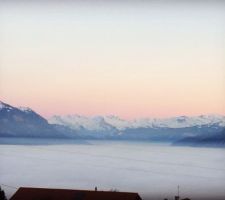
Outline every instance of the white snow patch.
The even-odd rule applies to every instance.
[[[33,112],[31,111],[33,110],[28,107],[18,107],[18,109],[24,112]]]

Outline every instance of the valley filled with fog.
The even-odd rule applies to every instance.
[[[144,142],[112,141],[100,141],[96,140],[88,141],[65,140],[29,139],[9,139],[0,144],[0,157],[1,161],[0,170],[0,183],[9,198],[20,186],[80,189],[94,189],[96,185],[99,190],[115,190],[123,191],[138,192],[143,199],[156,199],[173,198],[177,193],[177,185],[180,185],[180,194],[182,198],[187,197],[194,199],[199,199],[203,197],[213,198],[214,197],[225,199],[224,187],[225,183],[225,148],[208,148],[186,147],[171,146],[166,144]]]

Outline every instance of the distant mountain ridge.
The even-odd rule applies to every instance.
[[[48,120],[49,123],[56,124],[61,124],[69,126],[74,129],[78,129],[81,127],[91,130],[100,130],[109,129],[111,126],[121,131],[125,130],[129,128],[184,128],[198,126],[206,126],[217,125],[221,127],[225,127],[225,116],[219,115],[203,115],[191,117],[185,116],[174,117],[168,118],[148,118],[136,119],[131,121],[122,119],[116,116],[111,115],[109,116],[101,116],[91,117],[76,115],[57,116],[55,115]]]
[[[163,119],[149,118],[132,120],[132,121],[122,119],[116,116],[99,116],[91,117],[76,115],[58,116],[54,116],[47,120],[29,108],[23,107],[14,107],[6,103],[0,102],[0,137],[19,137],[62,138],[85,139],[101,139],[124,140],[137,140],[160,141],[174,142],[189,138],[202,138],[206,137],[211,138],[221,138],[221,133],[225,128],[225,116],[217,115],[203,115],[192,117],[184,116],[167,118]]]
[[[131,121],[125,120],[120,118],[116,116],[105,116],[89,117],[77,115],[69,115],[65,116],[54,116],[47,121],[52,124],[58,124],[66,126],[78,132],[81,130],[85,130],[89,132],[92,132],[92,136],[97,137],[95,136],[104,133],[115,133],[107,136],[109,139],[132,140],[139,140],[162,141],[168,141],[172,142],[189,136],[196,137],[194,136],[217,134],[221,132],[224,128],[225,120],[225,116],[215,115],[204,115],[193,117],[189,117],[185,116],[168,118],[162,119],[153,119],[149,118],[143,119],[138,119]]]

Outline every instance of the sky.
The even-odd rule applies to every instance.
[[[30,107],[45,117],[49,117],[54,114],[64,115],[69,114],[92,115],[116,115],[128,119],[147,117],[166,117],[182,115],[218,114],[225,115],[225,1],[190,1],[186,3],[179,1],[71,1],[42,1],[38,3],[26,1],[15,1],[7,2],[0,0],[0,97],[2,101],[17,106],[25,106]]]

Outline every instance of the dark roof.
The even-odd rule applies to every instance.
[[[39,188],[32,188],[22,187],[17,190],[17,191],[11,198],[10,200],[141,200],[140,196],[136,193],[121,192],[103,191],[99,191],[79,190],[59,189]]]

